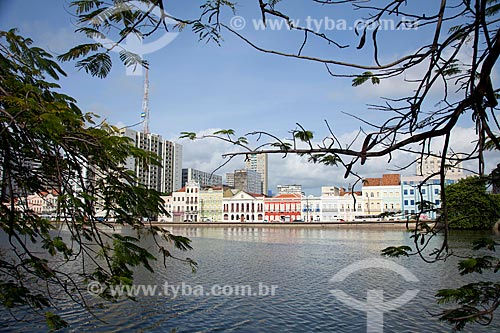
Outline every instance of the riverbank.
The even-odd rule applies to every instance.
[[[389,229],[395,229],[404,230],[414,228],[414,222],[410,221],[408,224],[406,221],[384,221],[380,222],[316,222],[300,223],[296,222],[282,223],[268,223],[247,222],[237,223],[215,222],[196,222],[174,223],[166,222],[168,223],[153,223],[158,226],[177,227],[251,227],[291,228],[366,228]]]

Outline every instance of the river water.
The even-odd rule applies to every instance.
[[[188,253],[175,253],[180,256],[189,256],[198,262],[198,270],[194,274],[186,264],[169,260],[165,269],[161,260],[155,263],[156,274],[138,270],[136,285],[156,286],[154,294],[149,296],[139,293],[136,302],[122,301],[94,310],[95,318],[68,301],[63,308],[63,316],[71,325],[66,332],[350,332],[426,332],[451,332],[451,327],[438,321],[434,315],[445,308],[435,303],[434,295],[438,289],[455,288],[474,277],[460,277],[456,269],[457,259],[428,265],[417,257],[389,259],[380,257],[380,250],[388,246],[410,244],[409,235],[405,231],[349,228],[322,229],[318,228],[226,227],[209,228],[189,227],[172,228],[172,233],[184,235],[192,239],[193,250]],[[384,309],[367,316],[366,309],[359,309],[333,294],[330,290],[339,291],[360,303],[387,303],[409,292],[419,292],[389,311]],[[35,321],[17,322],[3,314],[0,331],[48,331],[44,325]],[[451,247],[458,252],[467,252],[470,241],[482,235],[475,233],[461,232],[451,235]],[[470,326],[464,332],[500,332],[500,320],[496,318],[488,327]]]

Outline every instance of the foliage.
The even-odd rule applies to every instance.
[[[43,309],[57,307],[54,296],[64,292],[77,303],[87,308],[86,282],[98,281],[104,289],[102,295],[110,299],[109,287],[115,284],[132,283],[134,267],[142,266],[152,271],[151,262],[157,258],[137,242],[143,236],[153,237],[164,258],[171,255],[165,249],[169,243],[181,250],[191,249],[189,239],[173,235],[166,230],[143,222],[143,217],[151,217],[165,212],[160,194],[139,184],[133,174],[124,167],[127,157],[156,162],[156,157],[134,147],[128,139],[116,135],[117,129],[103,122],[96,124],[94,115],[81,113],[74,99],[60,92],[56,82],[64,72],[46,51],[31,45],[32,41],[18,35],[12,30],[0,34],[0,227],[7,236],[0,255],[0,303],[13,312],[16,308],[28,306],[37,312]],[[48,193],[55,195],[54,221],[31,209],[27,202],[27,196],[39,194],[41,198]],[[53,309],[45,314],[48,327],[54,330],[68,324]],[[114,226],[128,226],[138,232],[136,237],[113,234]],[[75,271],[68,267],[75,261],[81,263],[81,268]],[[65,228],[70,235],[62,236],[60,228]],[[183,260],[195,266],[190,258]],[[107,219],[113,219],[114,224],[109,223]]]
[[[440,314],[440,320],[445,321],[453,325],[456,330],[462,330],[467,323],[478,323],[483,325],[487,325],[492,321],[494,312],[500,306],[500,285],[498,282],[486,281],[480,281],[468,284],[455,289],[447,289],[439,290],[436,296],[439,304],[449,304],[454,303],[458,306],[444,311]],[[500,270],[500,259],[490,255],[468,258],[460,261],[458,265],[461,275],[477,273],[482,274],[488,271],[496,273]],[[487,237],[473,242],[473,249],[480,250],[495,251],[495,245],[500,245]]]
[[[450,185],[446,187],[446,194],[448,211],[449,227],[455,229],[490,229],[500,218],[500,202],[497,195],[487,193],[486,188],[486,178],[470,177],[461,180],[455,184]]]

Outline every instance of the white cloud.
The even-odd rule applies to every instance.
[[[77,28],[74,26],[70,26],[55,28],[52,26],[50,22],[43,20],[36,20],[32,21],[23,21],[19,28],[22,35],[31,37],[37,45],[39,45],[48,51],[56,54],[60,54],[66,52],[71,48],[84,42],[85,38],[82,34],[78,34],[73,31]]]
[[[183,145],[183,168],[192,168],[207,172],[211,172],[215,171],[216,174],[224,176],[226,172],[230,172],[234,170],[243,168],[244,164],[244,156],[236,157],[227,164],[221,168],[222,165],[228,161],[228,158],[223,158],[223,155],[230,152],[234,152],[235,146],[218,139],[208,138],[194,141],[187,139],[175,139],[171,140]],[[209,135],[220,129],[207,129],[202,131],[197,132],[197,137],[201,137],[205,135]],[[214,171],[219,168],[219,170]]]

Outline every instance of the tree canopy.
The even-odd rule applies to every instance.
[[[486,180],[478,177],[471,177],[460,180],[458,183],[446,186],[446,195],[449,212],[449,224],[451,229],[482,229],[489,230],[500,218],[500,199],[499,195],[487,193],[486,188]]]
[[[176,236],[164,229],[143,222],[143,218],[166,212],[160,194],[139,184],[133,173],[125,169],[125,161],[129,157],[155,162],[157,157],[135,148],[127,138],[116,135],[118,130],[104,122],[96,123],[96,115],[82,113],[73,98],[62,93],[56,81],[65,73],[46,51],[32,45],[32,40],[17,35],[15,30],[0,33],[0,227],[7,237],[0,254],[0,303],[15,314],[17,309],[29,307],[36,312],[44,312],[49,328],[55,329],[66,325],[65,321],[50,309],[58,308],[52,295],[62,292],[87,309],[86,284],[95,281],[102,286],[100,295],[106,299],[113,299],[109,289],[112,285],[132,283],[134,266],[141,266],[152,270],[150,263],[157,255],[138,245],[139,238],[147,234],[154,238],[161,257],[171,257],[168,244],[185,251],[190,249],[190,240],[181,236]],[[28,195],[50,193],[55,195],[56,222],[29,208],[26,199]],[[129,227],[137,232],[137,236],[125,236],[113,231],[116,225]],[[74,261],[82,263],[78,270],[67,269]],[[183,260],[194,266],[194,262],[188,258]],[[112,216],[114,224],[106,222]],[[65,237],[61,228],[67,230]]]

